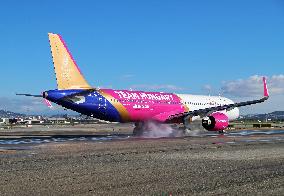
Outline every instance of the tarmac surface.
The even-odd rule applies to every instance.
[[[246,130],[229,132],[223,135],[209,132],[197,132],[191,136],[154,138],[148,137],[133,137],[130,130],[134,127],[130,124],[122,125],[101,125],[66,127],[48,127],[20,128],[0,132],[0,195],[225,195],[284,195],[284,130]]]

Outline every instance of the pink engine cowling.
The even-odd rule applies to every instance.
[[[229,124],[229,121],[228,116],[223,113],[219,112],[216,112],[208,116],[203,118],[202,121],[202,125],[206,130],[211,131],[219,131],[223,130],[227,128]]]

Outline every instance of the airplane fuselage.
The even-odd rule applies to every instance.
[[[113,122],[141,122],[149,120],[152,120],[165,123],[171,114],[172,115],[210,107],[214,107],[234,103],[231,100],[223,97],[215,96],[207,96],[184,94],[180,94],[157,92],[131,91],[127,90],[120,90],[104,89],[94,90],[86,93],[86,90],[80,89],[76,89],[72,90],[51,90],[44,93],[45,98],[62,106],[68,109],[71,109],[80,113],[100,119]],[[223,111],[228,116],[229,120],[233,120],[239,117],[239,108],[235,108],[229,111]],[[193,120],[201,119],[198,117]]]

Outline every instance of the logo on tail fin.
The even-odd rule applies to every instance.
[[[48,34],[49,38],[50,44],[53,60],[56,77],[57,81],[57,85],[59,90],[68,89],[90,89],[91,87],[87,82],[78,67],[67,47],[61,36],[57,34],[50,33]]]

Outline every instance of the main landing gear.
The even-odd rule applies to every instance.
[[[201,120],[197,120],[193,122],[192,123],[192,119],[189,117],[185,117],[183,120],[184,130],[184,134],[187,135],[192,135],[195,130],[196,133],[196,131],[200,132],[205,130],[202,125],[200,121]],[[195,132],[194,136],[196,134]]]
[[[133,136],[142,136],[143,134],[144,122],[135,122],[135,126],[133,130]]]

